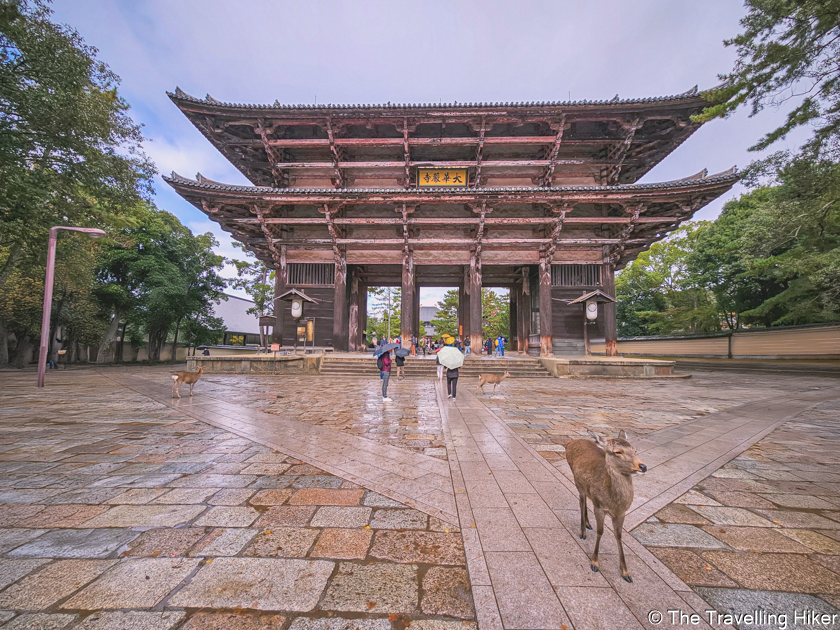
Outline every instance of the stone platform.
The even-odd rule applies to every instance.
[[[582,356],[580,357],[544,357],[539,360],[552,375],[559,377],[584,378],[689,378],[690,374],[674,373],[675,361],[637,358],[618,357]]]
[[[689,378],[688,374],[674,373],[675,361],[641,358],[587,356],[575,357],[554,357],[534,358],[513,353],[501,358],[470,355],[461,370],[461,376],[477,376],[481,373],[509,371],[512,378],[536,378],[552,376],[565,378]],[[315,353],[291,355],[257,354],[229,356],[197,356],[188,358],[188,371],[195,371],[202,365],[206,374],[332,374],[338,376],[376,376],[378,372],[372,354],[350,353],[323,354]],[[434,375],[436,370],[433,354],[426,356],[409,357],[406,362],[406,377],[428,377]]]

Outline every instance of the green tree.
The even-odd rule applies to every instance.
[[[398,337],[400,333],[401,323],[401,287],[368,287],[368,313],[366,334],[369,340],[375,336],[379,340]]]
[[[487,288],[482,288],[482,334],[484,339],[495,338],[501,335],[510,339],[510,303],[507,295],[499,295],[494,290]]]
[[[458,331],[458,317],[459,295],[458,289],[450,289],[444,295],[444,299],[437,303],[438,310],[434,318],[431,323],[435,330],[435,333],[438,338],[445,334],[457,337]]]
[[[247,313],[260,317],[274,315],[274,285],[275,271],[264,262],[257,259],[254,254],[246,250],[242,244],[234,242],[234,246],[242,250],[246,256],[246,260],[239,260],[233,259],[228,261],[236,267],[237,277],[229,282],[232,287],[244,290],[254,302],[254,306],[247,309]],[[260,327],[261,346],[266,347],[266,341],[263,337],[262,327]]]
[[[128,115],[128,104],[117,94],[118,77],[96,57],[96,50],[85,45],[78,33],[70,27],[51,23],[49,7],[40,0],[0,0],[0,293],[5,293],[10,277],[35,277],[43,273],[48,229],[56,224],[105,227],[128,223],[139,199],[150,197],[153,166],[140,150],[141,130]],[[8,323],[0,315],[0,366],[8,363]]]
[[[746,0],[747,14],[741,21],[743,32],[723,43],[736,48],[737,58],[732,72],[722,77],[722,86],[705,94],[715,104],[706,109],[698,119],[703,121],[728,116],[743,104],[748,104],[753,116],[768,106],[778,107],[790,102],[798,103],[791,108],[783,125],[766,134],[751,150],[763,150],[796,128],[807,125],[815,129],[811,139],[803,146],[800,154],[812,160],[830,158],[837,159],[840,154],[840,63],[840,0]]]
[[[665,240],[652,245],[650,249],[641,254],[616,277],[617,317],[620,336],[632,336],[642,334],[662,334],[708,332],[720,330],[720,316],[714,295],[707,290],[698,276],[688,264],[688,259],[699,237],[709,226],[708,221],[684,225]]]
[[[210,329],[217,327],[218,320],[212,319],[212,305],[225,297],[222,292],[227,283],[218,274],[225,259],[213,253],[211,248],[218,244],[210,233],[195,236],[171,214],[149,206],[143,212],[140,227],[120,229],[110,243],[104,243],[97,276],[101,295],[105,295],[111,302],[129,308],[124,313],[128,323],[142,331],[147,338],[150,361],[158,361],[163,344],[172,332],[174,351],[183,321],[194,321],[193,327],[204,320]],[[114,289],[112,285],[119,285],[119,289]]]

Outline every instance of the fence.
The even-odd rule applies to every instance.
[[[817,324],[813,325],[770,328],[757,328],[700,335],[622,338],[618,340],[618,353],[624,356],[664,356],[671,357],[781,359],[840,359],[840,324]],[[592,354],[605,354],[604,343],[592,343]]]

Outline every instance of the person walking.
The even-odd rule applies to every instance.
[[[382,381],[382,390],[383,402],[392,402],[392,399],[387,396],[387,391],[391,370],[391,366],[392,362],[390,356],[390,351],[387,351],[380,355],[377,361],[380,372],[380,377]]]
[[[411,336],[411,356],[415,356],[416,357],[417,338],[413,333]]]
[[[459,375],[459,371],[456,367],[455,369],[447,369],[446,373],[447,381],[447,388],[448,398],[454,400],[456,399],[457,391],[457,383]]]
[[[465,351],[464,352],[465,355],[470,355],[471,353],[470,345],[471,343],[470,338],[468,335],[465,339],[464,344]]]
[[[444,370],[444,366],[440,363],[439,358],[440,357],[436,357],[437,372],[437,376],[439,380],[443,379]]]
[[[500,336],[499,339],[499,346],[501,353],[501,357],[504,357],[505,345],[506,340],[504,336]]]
[[[405,357],[400,356],[395,353],[395,357],[394,361],[396,365],[397,369],[397,374],[398,380],[404,380],[405,376],[404,369],[405,361]]]

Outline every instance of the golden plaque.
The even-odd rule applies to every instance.
[[[469,185],[468,176],[468,169],[464,168],[460,169],[419,168],[417,172],[417,183],[418,187],[465,187]]]

